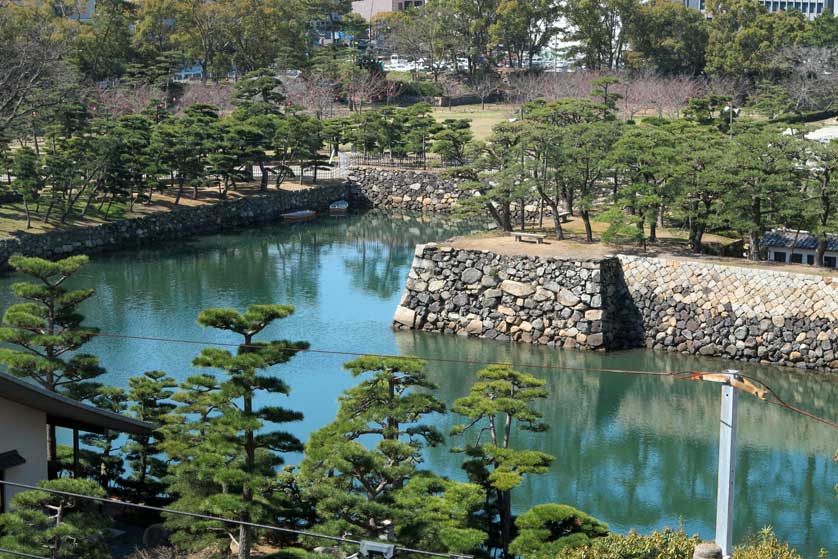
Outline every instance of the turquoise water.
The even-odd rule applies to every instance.
[[[96,287],[97,295],[83,307],[88,323],[114,334],[230,342],[236,339],[199,327],[194,320],[203,308],[272,302],[295,304],[296,314],[272,326],[262,338],[305,339],[316,349],[356,352],[414,354],[422,357],[482,361],[510,361],[548,381],[551,397],[542,407],[550,432],[519,436],[518,444],[547,452],[557,457],[548,475],[530,477],[514,495],[516,511],[550,500],[572,504],[605,521],[617,532],[682,526],[709,539],[713,537],[719,404],[718,386],[651,377],[549,370],[548,366],[609,367],[659,371],[720,370],[733,365],[722,361],[638,350],[608,354],[556,350],[410,332],[394,333],[389,326],[417,243],[445,239],[469,229],[454,220],[373,212],[363,215],[288,226],[272,226],[190,240],[96,258],[72,283]],[[838,557],[838,502],[833,489],[838,477],[832,457],[838,446],[838,431],[744,396],[741,401],[736,516],[736,540],[769,524],[810,558],[823,546]],[[292,393],[282,404],[303,412],[305,420],[290,427],[302,439],[334,417],[340,392],[354,384],[350,374],[340,368],[349,356],[307,353],[274,370],[291,384]],[[128,377],[159,368],[181,379],[194,371],[189,365],[201,345],[101,338],[88,345],[108,369],[107,382],[125,387]],[[788,400],[823,416],[838,417],[838,382],[832,378],[765,366],[735,365],[767,381]],[[439,386],[438,397],[449,403],[466,392],[479,365],[431,361],[427,370]],[[426,467],[461,479],[460,456],[441,447],[427,451]],[[1,308],[9,302],[8,287],[15,277],[0,277]],[[451,415],[433,418],[444,432],[457,420]]]

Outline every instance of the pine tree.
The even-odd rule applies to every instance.
[[[0,349],[0,364],[5,365],[10,373],[18,377],[31,379],[45,389],[79,399],[93,397],[99,385],[93,380],[105,373],[95,356],[77,352],[98,333],[98,329],[82,326],[84,318],[77,310],[78,306],[94,294],[94,289],[66,290],[63,284],[88,262],[87,256],[76,256],[53,262],[35,257],[12,256],[8,262],[15,270],[34,278],[37,282],[19,282],[12,285],[12,293],[26,302],[11,305],[5,313],[0,331],[0,341],[13,345],[20,349]],[[48,458],[53,461],[56,457],[55,426],[50,426],[48,433]]]
[[[104,539],[110,524],[109,519],[98,510],[97,505],[80,498],[64,496],[34,490],[20,493],[12,498],[13,511],[0,515],[0,548],[56,559],[110,559],[111,553]],[[64,478],[39,483],[41,488],[104,498],[105,492],[92,481]]]
[[[198,324],[239,334],[242,342],[236,354],[215,348],[205,348],[193,362],[194,366],[224,371],[226,378],[217,383],[211,374],[190,379],[178,399],[186,403],[180,425],[172,429],[173,438],[164,445],[170,457],[180,463],[175,469],[172,490],[182,497],[175,505],[249,522],[266,518],[270,503],[266,496],[276,479],[276,467],[282,463],[281,453],[302,450],[302,444],[289,432],[270,430],[270,425],[301,420],[302,414],[277,406],[256,407],[255,400],[259,397],[289,393],[289,387],[279,378],[259,374],[262,370],[288,361],[298,351],[308,347],[307,343],[285,341],[255,342],[254,338],[275,320],[287,317],[294,311],[290,305],[252,305],[243,313],[228,309],[209,309],[199,315]],[[229,534],[239,559],[249,559],[255,537],[253,529],[240,525],[237,537]]]
[[[452,434],[459,435],[476,429],[480,434],[462,449],[468,458],[463,466],[472,480],[484,486],[488,492],[494,493],[495,501],[488,517],[499,517],[497,539],[491,543],[499,548],[507,558],[512,532],[511,491],[522,482],[524,475],[534,473],[545,473],[553,459],[550,455],[537,451],[514,449],[511,444],[514,430],[541,432],[547,430],[548,426],[540,421],[542,416],[532,405],[538,400],[545,399],[548,393],[544,386],[545,382],[531,375],[516,371],[505,365],[493,365],[477,372],[478,380],[472,387],[469,395],[455,401],[452,410],[470,420],[467,424],[459,425],[452,430]],[[483,441],[481,436],[488,432],[488,441]]]
[[[130,477],[122,482],[126,489],[134,495],[133,500],[149,501],[162,493],[164,486],[161,480],[166,476],[167,462],[160,457],[163,438],[163,430],[176,406],[170,401],[177,383],[163,371],[149,371],[138,377],[129,378],[129,386],[128,397],[131,403],[127,409],[138,419],[155,425],[155,430],[150,433],[130,435],[123,449],[131,471]]]
[[[563,550],[571,548],[589,545],[592,539],[608,535],[608,526],[595,518],[568,505],[550,503],[535,506],[518,517],[515,523],[519,533],[510,546],[510,550],[514,555],[535,559],[547,559],[559,556]]]
[[[365,376],[359,385],[346,391],[340,399],[340,408],[335,421],[313,434],[308,442],[301,472],[309,493],[317,500],[317,510],[323,521],[317,529],[335,534],[349,532],[373,539],[392,532],[400,543],[414,545],[422,544],[441,551],[463,552],[478,547],[485,535],[469,526],[474,511],[483,500],[481,487],[471,484],[462,484],[439,478],[429,473],[419,481],[416,477],[424,448],[441,444],[442,436],[436,428],[423,422],[429,414],[445,412],[444,405],[427,391],[436,387],[426,377],[424,361],[409,357],[366,356],[347,363],[345,367],[355,376]],[[478,496],[476,500],[463,498],[465,494]]]
[[[113,431],[106,430],[103,434],[86,433],[81,436],[81,442],[86,446],[97,450],[99,452],[85,452],[93,470],[92,474],[98,481],[100,486],[107,491],[113,489],[115,484],[125,471],[123,460],[122,448],[116,446],[121,437],[120,433]],[[117,387],[103,386],[98,388],[97,393],[90,399],[97,407],[122,415],[127,409],[128,396],[124,390]]]

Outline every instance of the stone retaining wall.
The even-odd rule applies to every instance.
[[[434,173],[409,170],[395,170],[375,168],[353,168],[348,175],[348,181],[365,195],[371,205],[378,207],[430,212],[447,213],[452,211],[458,199],[470,194],[459,189],[460,180],[442,177]]]
[[[664,259],[620,256],[625,282],[640,319],[646,347],[757,362],[762,362],[806,368],[838,370],[838,278],[824,276]]]
[[[331,202],[344,198],[350,198],[358,205],[366,202],[362,193],[345,185],[334,185],[299,191],[274,191],[261,195],[194,207],[182,207],[169,212],[154,214],[134,219],[120,220],[99,225],[40,234],[19,233],[13,238],[0,240],[0,267],[4,266],[11,255],[16,253],[53,259],[81,253],[87,254],[133,247],[153,242],[177,240],[188,236],[223,231],[255,223],[279,220],[282,213],[301,209],[326,210]]]
[[[622,342],[610,328],[614,324],[602,299],[610,294],[603,288],[602,277],[610,278],[620,264],[615,258],[590,260],[503,256],[484,251],[459,250],[432,244],[418,245],[401,302],[394,316],[394,327],[485,338],[574,348],[599,349],[615,346]]]
[[[490,252],[462,250],[430,244],[418,246],[401,301],[394,317],[393,327],[559,347],[604,350],[639,347],[812,369],[838,370],[838,278],[665,259],[622,256],[587,260],[498,255]]]

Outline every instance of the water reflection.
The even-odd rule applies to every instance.
[[[254,303],[274,302],[295,304],[296,314],[270,328],[266,337],[309,340],[315,349],[411,354],[437,358],[484,361],[513,361],[548,381],[551,397],[542,410],[552,429],[547,434],[528,434],[518,443],[553,454],[557,459],[548,475],[531,477],[515,496],[518,510],[546,501],[566,501],[601,518],[618,530],[676,526],[682,517],[687,529],[711,536],[715,495],[718,387],[670,379],[548,370],[549,366],[625,368],[650,371],[717,370],[733,366],[764,379],[791,402],[826,416],[837,414],[838,384],[832,379],[788,370],[641,351],[607,354],[560,351],[525,345],[512,345],[429,334],[393,332],[389,326],[417,243],[445,239],[470,230],[469,225],[446,218],[374,212],[301,224],[268,226],[96,258],[72,284],[96,286],[97,296],[83,308],[89,323],[111,333],[234,342],[222,333],[202,330],[194,321],[201,309],[216,306],[244,307]],[[771,524],[810,557],[822,546],[838,552],[838,504],[832,492],[838,473],[831,460],[838,438],[828,427],[744,397],[741,404],[737,518],[737,536]],[[335,417],[338,395],[355,382],[341,367],[347,356],[307,352],[275,370],[292,386],[291,396],[280,404],[305,412],[305,421],[292,425],[292,432],[302,439]],[[129,376],[160,368],[181,379],[192,372],[190,364],[201,345],[100,338],[89,346],[108,369],[107,382],[124,387]],[[449,403],[467,392],[478,364],[433,363],[429,369],[443,399]],[[427,454],[429,467],[460,477],[460,457],[438,447]],[[7,288],[17,277],[0,277],[0,308],[11,302]],[[446,415],[437,419],[445,432],[457,419]]]
[[[464,359],[507,361],[532,365],[519,367],[546,380],[551,397],[541,410],[552,429],[546,434],[521,433],[517,444],[556,455],[550,475],[531,477],[515,498],[518,511],[540,501],[568,502],[608,521],[617,530],[646,529],[683,524],[689,530],[711,537],[714,519],[718,433],[719,388],[715,385],[655,377],[549,370],[549,366],[622,368],[653,371],[675,371],[725,367],[724,362],[693,359],[671,354],[636,351],[595,355],[507,345],[416,333],[399,333],[396,337],[400,352],[422,356],[449,355]],[[838,473],[830,460],[838,441],[834,429],[748,397],[741,398],[736,530],[739,535],[772,524],[798,545],[813,553],[820,547],[838,549],[838,532],[835,528],[837,501],[830,490]],[[736,364],[742,371],[764,379],[784,397],[827,417],[836,413],[829,402],[838,402],[838,385],[834,378],[812,376],[776,368]],[[435,362],[431,368],[444,400],[450,402],[466,393],[477,366]],[[436,448],[429,453],[428,460],[451,475],[458,475],[460,457]],[[448,430],[456,421],[456,417],[440,417],[440,429]]]

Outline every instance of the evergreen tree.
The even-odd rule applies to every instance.
[[[443,404],[422,389],[434,388],[424,372],[425,363],[418,359],[367,356],[345,364],[354,376],[370,373],[374,374],[341,396],[338,415],[335,421],[311,435],[301,470],[318,502],[317,509],[324,521],[323,528],[335,534],[343,530],[359,530],[373,539],[387,531],[387,523],[393,520],[392,493],[403,487],[421,460],[421,448],[438,445],[443,439],[434,427],[420,423],[426,414],[445,411]]]
[[[189,380],[179,399],[188,403],[182,413],[187,414],[172,431],[173,441],[165,445],[170,457],[184,466],[174,470],[175,480],[172,490],[183,496],[176,506],[185,506],[194,511],[213,513],[247,522],[266,518],[269,513],[269,502],[264,496],[274,482],[278,465],[282,463],[281,453],[303,450],[302,444],[290,433],[270,429],[272,425],[302,420],[302,414],[275,405],[257,407],[255,399],[269,395],[288,394],[289,388],[281,379],[259,373],[265,369],[286,362],[308,343],[287,341],[255,342],[254,338],[276,320],[289,316],[294,311],[290,305],[251,305],[244,314],[231,309],[208,309],[199,315],[198,324],[238,334],[242,340],[237,353],[211,348],[204,349],[193,362],[194,366],[224,371],[226,378],[217,383],[210,374]],[[250,559],[255,537],[253,528],[239,526],[237,538],[230,534],[239,559]],[[177,480],[185,475],[194,477]],[[185,488],[194,482],[196,487]]]
[[[91,474],[105,491],[113,490],[125,471],[123,449],[116,446],[121,437],[120,433],[114,431],[106,430],[103,434],[85,433],[80,438],[83,444],[95,450],[85,452],[91,467]],[[122,414],[126,411],[128,396],[122,388],[107,386],[101,386],[90,400],[99,408],[115,413]]]
[[[151,433],[131,434],[123,449],[131,474],[129,478],[122,481],[123,486],[134,496],[131,500],[143,500],[147,502],[162,493],[164,487],[162,481],[167,471],[167,462],[162,458],[163,432],[176,406],[170,401],[174,393],[173,389],[177,386],[176,382],[163,371],[149,371],[138,377],[129,378],[128,398],[131,402],[128,409],[135,418],[150,423],[156,427]]]
[[[514,523],[520,532],[510,545],[510,551],[516,555],[530,559],[552,559],[566,549],[590,545],[593,538],[603,537],[609,534],[607,525],[569,505],[547,504],[537,505],[520,515]]]
[[[108,517],[98,511],[98,505],[79,498],[52,494],[41,491],[34,490],[19,493],[12,498],[13,511],[0,515],[0,548],[41,556],[47,556],[51,559],[111,559],[111,553],[105,540],[110,524]],[[39,483],[41,488],[104,498],[105,492],[92,481],[76,479],[57,479]]]
[[[31,215],[30,204],[37,200],[43,187],[43,180],[39,168],[38,157],[32,148],[25,146],[16,151],[11,160],[11,174],[14,178],[12,182],[12,188],[20,197],[23,203],[26,217],[27,229],[31,228]]]
[[[473,516],[485,497],[479,486],[454,482],[416,471],[424,448],[441,444],[442,436],[434,427],[423,423],[428,414],[444,412],[444,405],[428,392],[434,385],[427,379],[424,362],[416,358],[366,356],[345,364],[354,376],[366,376],[359,385],[346,391],[340,400],[340,407],[336,420],[312,435],[307,445],[301,473],[308,491],[316,501],[317,511],[321,519],[318,529],[335,534],[349,532],[373,539],[391,532],[404,545],[420,545],[443,552],[465,552],[474,550],[486,537],[474,526]]]
[[[725,190],[720,210],[719,218],[725,225],[746,235],[749,241],[749,257],[753,260],[759,260],[761,236],[773,225],[782,223],[784,214],[795,209],[793,201],[799,199],[799,192],[795,187],[795,178],[799,170],[794,166],[800,147],[793,138],[780,134],[778,128],[754,126],[739,132],[729,143],[721,164],[722,180]]]
[[[535,402],[547,398],[548,393],[544,386],[545,382],[531,375],[516,371],[505,365],[492,365],[477,372],[478,381],[473,385],[468,395],[455,401],[451,409],[470,421],[466,424],[459,425],[452,430],[452,434],[459,435],[474,431],[479,434],[466,441],[464,448],[454,450],[464,452],[467,458],[463,466],[471,480],[483,486],[495,497],[488,510],[488,519],[497,519],[497,529],[493,520],[491,545],[500,549],[508,558],[512,532],[512,490],[520,484],[526,474],[545,473],[554,457],[539,451],[520,450],[513,447],[512,437],[519,430],[537,432],[547,431],[548,426],[540,421],[542,416],[534,407]],[[483,440],[483,434],[488,434],[488,441]]]
[[[99,386],[94,380],[104,372],[95,356],[77,352],[98,333],[98,329],[82,326],[84,317],[78,313],[78,306],[93,295],[94,289],[67,290],[63,285],[89,261],[87,256],[75,256],[53,262],[35,257],[12,256],[8,263],[18,272],[34,278],[35,282],[18,282],[12,285],[12,293],[26,302],[11,305],[5,312],[0,330],[0,341],[18,347],[0,349],[0,362],[15,376],[31,379],[45,389],[79,399],[92,397]],[[55,426],[50,426],[48,433],[48,458],[53,461],[56,457]]]

